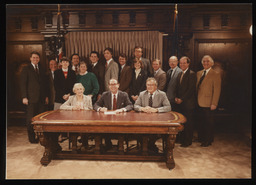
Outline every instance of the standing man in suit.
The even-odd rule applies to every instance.
[[[80,59],[79,54],[75,53],[71,55],[71,65],[72,63],[71,68],[74,72],[75,70],[76,75],[79,74],[79,65]]]
[[[20,79],[20,86],[22,101],[23,104],[27,106],[26,122],[29,142],[32,143],[38,143],[38,140],[39,141],[34,132],[33,126],[31,122],[32,117],[45,111],[45,105],[48,104],[49,99],[48,98],[49,93],[49,89],[47,85],[48,79],[46,73],[46,72],[43,68],[39,63],[40,59],[40,55],[38,52],[34,51],[32,53],[31,51],[30,59],[31,63],[26,66],[24,66],[21,72]]]
[[[47,74],[49,78],[49,86],[50,90],[49,99],[48,110],[53,110],[54,108],[55,95],[54,82],[54,70],[55,72],[58,68],[58,65],[56,60],[53,59],[49,61],[49,70]]]
[[[139,96],[134,105],[134,110],[139,112],[152,113],[156,113],[167,112],[171,111],[171,106],[165,92],[161,91],[157,89],[157,82],[155,78],[151,77],[149,78],[148,78],[146,82],[146,86],[147,90],[141,92]],[[155,144],[156,141],[159,137],[157,135],[153,135],[149,137],[148,144],[148,148],[149,150],[157,153],[158,152],[158,148]]]
[[[183,114],[187,119],[187,121],[184,126],[184,130],[180,133],[181,147],[187,147],[191,145],[192,144],[193,134],[193,120],[194,110],[196,106],[196,79],[197,81],[196,75],[189,67],[190,63],[190,59],[185,56],[180,59],[179,65],[183,73],[179,73],[178,77],[178,81],[176,89],[176,93],[175,102],[177,105],[177,111]]]
[[[105,68],[105,91],[109,91],[110,90],[109,87],[108,82],[109,84],[109,80],[113,78],[118,80],[119,70],[118,64],[114,61],[112,57],[113,53],[113,52],[112,48],[106,48],[104,51],[104,56],[106,61]]]
[[[128,94],[129,94],[129,89],[132,78],[132,71],[131,67],[126,64],[127,60],[127,56],[124,54],[120,54],[119,56],[120,72],[119,82],[120,84],[119,90],[126,92]]]
[[[143,53],[143,48],[139,46],[136,46],[134,49],[134,53],[135,59],[140,60],[142,61],[143,65],[143,69],[145,72],[146,76],[151,77],[153,72],[149,59],[144,58],[142,57]]]
[[[177,79],[178,75],[183,71],[177,66],[178,64],[178,60],[176,56],[171,56],[169,59],[169,64],[170,68],[167,72],[166,91],[167,96],[169,101],[172,106],[172,110],[176,111],[175,97],[176,89]]]
[[[204,147],[208,147],[213,142],[214,138],[214,112],[217,108],[221,90],[221,76],[219,73],[212,69],[214,62],[211,56],[207,55],[206,55],[202,58],[201,62],[203,66],[203,70],[197,72],[197,82],[196,86],[197,90],[197,100],[199,107],[199,112],[200,118],[198,132],[198,138],[200,142],[201,140],[201,146]]]
[[[99,84],[99,91],[97,97],[97,99],[98,101],[104,91],[105,87],[104,88],[105,73],[105,69],[104,65],[99,62],[99,53],[95,51],[92,51],[90,54],[91,70],[96,76]]]
[[[161,64],[162,64],[160,60],[159,59],[155,59],[154,61],[153,59],[152,66],[152,67],[154,71],[154,77],[156,80],[158,84],[158,89],[162,91],[166,90],[165,89],[166,81],[166,72],[164,72],[161,68]]]
[[[119,85],[119,84],[117,80],[115,79],[110,79],[109,82],[109,88],[110,90],[103,93],[101,97],[94,105],[94,110],[96,110],[98,112],[104,112],[109,110],[113,110],[117,113],[126,112],[131,111],[133,108],[133,106],[130,100],[129,99],[128,94],[119,90],[118,91]],[[106,136],[105,139],[105,144],[107,149],[108,149],[112,148],[112,144],[111,139],[109,136]]]
[[[62,68],[55,71],[54,74],[54,79],[55,97],[54,110],[59,109],[62,104],[66,101],[67,101],[70,95],[73,95],[73,87],[76,82],[76,76],[75,71],[74,71],[70,68],[69,67],[69,62],[67,58],[65,57],[64,56],[61,60],[61,64]]]

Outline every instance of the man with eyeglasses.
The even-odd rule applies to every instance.
[[[103,113],[109,110],[112,110],[116,112],[117,113],[127,112],[132,110],[133,108],[133,106],[129,98],[127,93],[122,91],[118,90],[119,86],[117,79],[110,79],[108,84],[109,88],[109,91],[104,92],[101,97],[94,105],[94,110],[98,111],[96,112],[101,112]],[[111,139],[108,135],[106,138],[105,136],[105,142],[106,148],[107,150],[112,148],[112,144]]]

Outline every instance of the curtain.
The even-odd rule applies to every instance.
[[[104,32],[100,32],[94,31],[96,32],[70,32],[65,35],[66,56],[69,57],[74,53],[78,53],[82,58],[88,59],[91,51],[98,51],[103,57],[103,52],[105,48],[109,47],[113,49],[113,57],[118,57],[120,53],[125,53],[129,58],[133,57],[134,46],[143,46],[143,57],[147,58],[151,61],[156,58],[160,59],[162,62],[163,36],[159,31],[120,31]]]

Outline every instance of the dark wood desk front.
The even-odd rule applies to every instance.
[[[174,168],[175,165],[173,155],[173,150],[177,133],[183,129],[183,125],[186,121],[186,118],[181,114],[176,112],[160,113],[153,113],[151,114],[134,112],[134,111],[113,115],[107,115],[94,111],[73,111],[57,110],[55,111],[51,111],[45,112],[36,116],[32,119],[35,131],[38,135],[40,140],[40,144],[45,147],[45,151],[41,163],[46,166],[52,159],[92,159],[107,160],[105,159],[114,160],[133,160],[156,161],[166,161],[166,164],[169,169]],[[123,142],[123,136],[131,135],[140,135],[143,139],[142,145],[144,145],[141,153],[134,155],[120,151],[124,148],[120,144],[118,155],[102,153],[100,149],[100,142],[96,142],[95,150],[94,154],[90,154],[77,151],[76,140],[79,133],[88,133],[95,134],[95,141],[99,141],[102,137],[96,137],[102,134],[118,135],[118,138]],[[49,133],[70,133],[72,141],[72,152],[62,151],[57,152],[52,150],[50,146],[51,139]],[[163,138],[166,144],[165,150],[162,155],[151,155],[147,153],[147,143],[145,137],[152,134],[156,134],[164,136]]]

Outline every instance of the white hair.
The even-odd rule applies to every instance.
[[[73,87],[73,91],[75,94],[75,89],[79,87],[82,87],[84,92],[85,89],[83,85],[81,84],[83,83],[75,83]]]
[[[214,61],[210,55],[207,55],[203,56],[203,57],[201,61],[202,65],[203,64],[203,60],[206,58],[208,58],[212,64],[213,65],[214,65]]]

